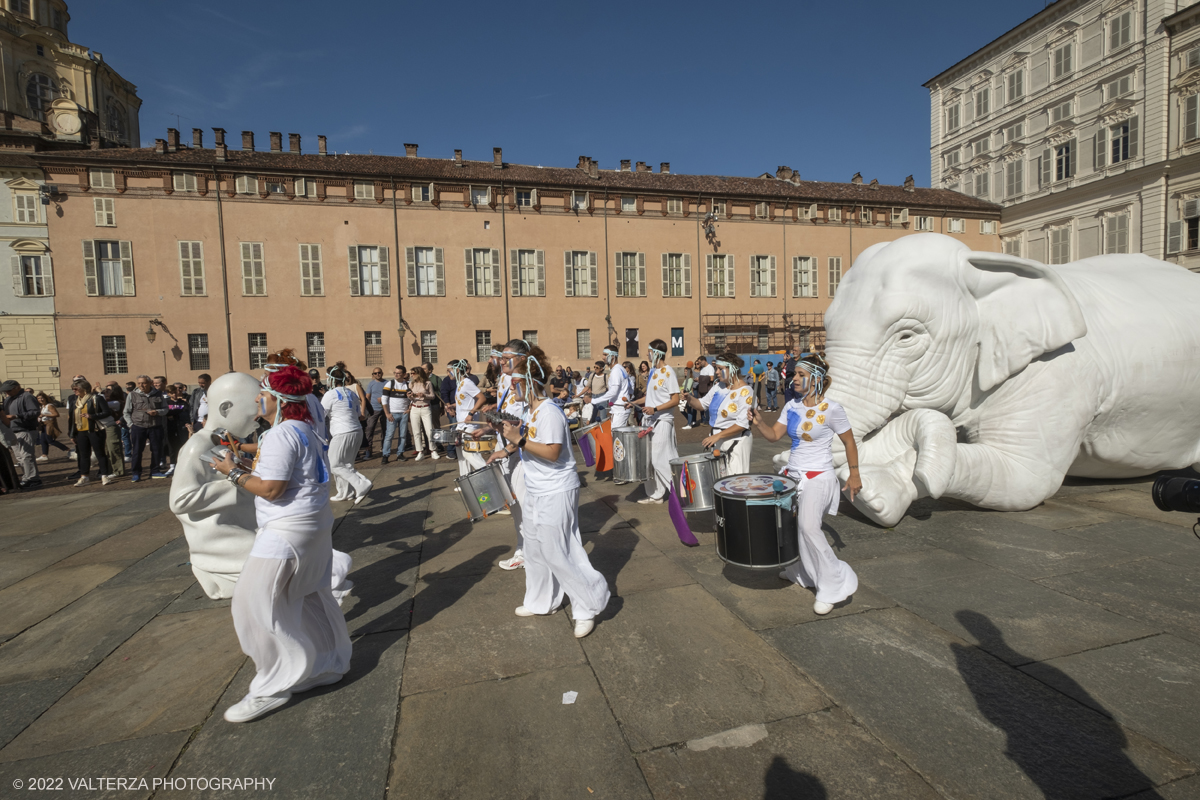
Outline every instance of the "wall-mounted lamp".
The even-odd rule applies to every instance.
[[[60,368],[57,366],[52,366],[48,368],[52,376],[58,377],[60,373]]]
[[[156,339],[156,334],[154,327],[160,328],[174,340],[177,341],[173,335],[162,321],[158,319],[153,319],[149,321],[146,333],[147,341],[150,343],[154,343]]]

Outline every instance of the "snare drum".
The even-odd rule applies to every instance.
[[[476,522],[511,506],[516,502],[498,461],[455,479],[471,521]]]
[[[674,487],[683,511],[688,512],[698,512],[712,510],[714,506],[713,495],[713,487],[719,477],[716,459],[707,452],[694,455],[680,457],[670,460]]]
[[[777,569],[799,560],[799,546],[795,506],[797,482],[787,477],[765,474],[745,474],[719,479],[713,486],[717,551],[721,559],[730,564],[753,569]]]
[[[651,435],[638,436],[647,429],[640,426],[628,426],[613,429],[613,456],[614,468],[613,481],[618,482],[643,482],[649,480],[652,474],[651,465]]]
[[[432,441],[437,444],[448,445],[455,445],[457,437],[456,425],[450,425],[435,429],[432,434]]]
[[[462,440],[462,447],[465,452],[484,453],[488,453],[492,452],[496,449],[497,441],[497,436],[494,434],[486,434],[477,439],[465,435]]]
[[[580,427],[571,431],[575,443],[579,448],[585,464],[588,468],[595,466],[595,459],[591,433],[595,429],[600,427],[602,423],[594,423],[589,425]]]

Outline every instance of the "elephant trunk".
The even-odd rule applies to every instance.
[[[902,405],[907,387],[907,379],[876,368],[869,371],[863,367],[855,366],[856,362],[863,362],[863,359],[838,358],[837,350],[832,345],[827,350],[830,366],[830,376],[832,380],[828,396],[840,403],[845,409],[852,427],[859,440],[882,426]]]

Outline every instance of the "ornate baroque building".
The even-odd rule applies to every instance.
[[[1003,205],[1003,250],[1052,264],[1108,253],[1141,253],[1200,268],[1200,4],[1176,0],[1059,0],[927,82],[931,104],[931,183]]]
[[[755,178],[675,174],[665,162],[656,172],[641,162],[606,170],[586,156],[573,168],[543,168],[505,162],[498,147],[488,160],[419,157],[417,145],[405,145],[406,158],[328,153],[322,136],[316,153],[302,153],[299,135],[270,134],[269,149],[256,149],[252,132],[242,132],[240,149],[229,148],[222,129],[208,148],[198,128],[187,145],[173,129],[152,148],[43,152],[34,156],[55,188],[49,219],[62,372],[125,380],[142,371],[192,383],[200,372],[254,371],[269,351],[293,346],[315,367],[343,360],[361,378],[374,366],[468,358],[481,368],[492,346],[517,336],[538,342],[555,362],[583,368],[612,340],[636,363],[654,337],[671,341],[673,363],[728,347],[747,353],[820,344],[823,315],[843,273],[866,247],[920,231],[942,231],[978,250],[998,251],[999,206],[951,191],[865,182],[807,182],[787,166]]]

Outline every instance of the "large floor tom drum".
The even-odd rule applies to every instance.
[[[651,478],[651,434],[640,436],[646,429],[640,426],[614,428],[613,433],[613,456],[614,468],[613,481],[618,482],[644,482]]]
[[[713,486],[716,521],[716,541],[718,555],[727,563],[753,569],[777,569],[795,562],[800,557],[795,507],[797,483],[788,477],[766,474],[745,474],[719,479]]]
[[[670,460],[674,487],[683,511],[688,512],[708,511],[714,509],[713,487],[718,478],[716,459],[708,452],[680,457]]]
[[[495,462],[455,479],[471,522],[477,522],[516,503],[515,498],[501,469],[499,462]]]

